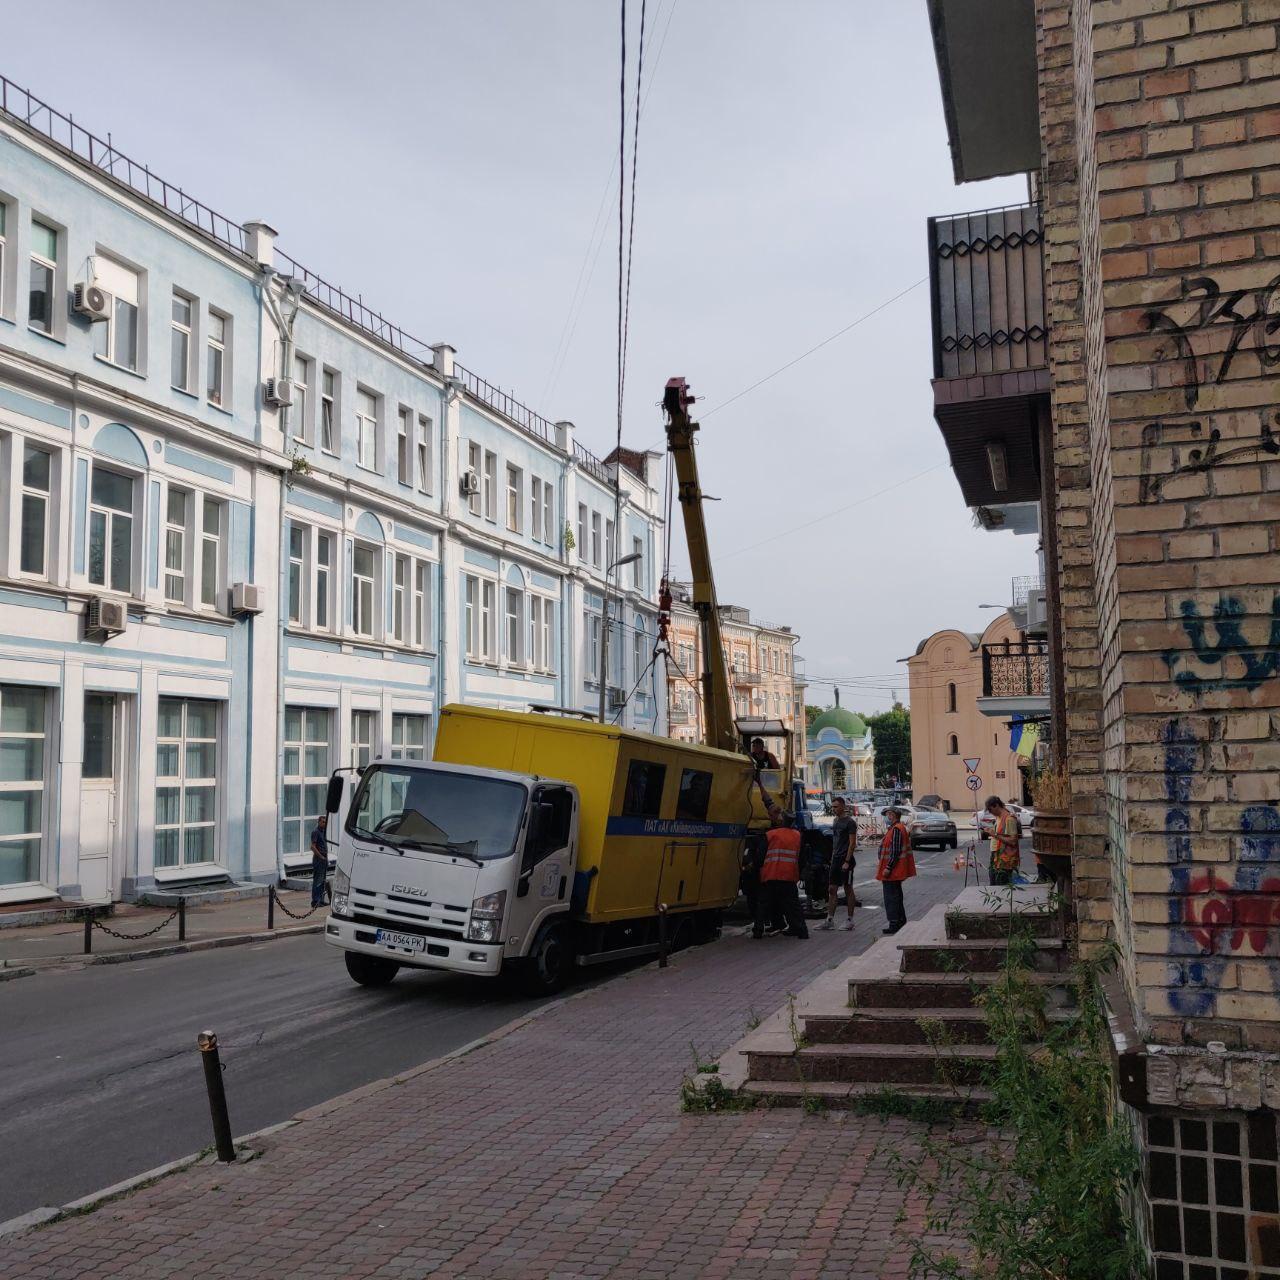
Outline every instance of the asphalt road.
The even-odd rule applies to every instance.
[[[33,977],[0,984],[0,1222],[40,1206],[62,1204],[207,1146],[213,1138],[195,1035],[205,1027],[218,1032],[233,1133],[242,1135],[288,1118],[295,1112],[457,1048],[537,1006],[505,984],[440,974],[402,972],[386,990],[359,989],[346,975],[341,953],[312,936]]]

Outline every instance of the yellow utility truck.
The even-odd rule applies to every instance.
[[[343,951],[351,978],[364,985],[384,985],[404,966],[489,975],[517,965],[526,986],[535,993],[556,990],[576,965],[657,953],[661,915],[672,947],[716,936],[721,912],[737,896],[742,846],[752,808],[753,768],[746,756],[575,718],[451,705],[442,709],[432,762],[377,758],[350,788],[340,772],[331,780],[328,799],[330,841],[337,846],[332,908],[324,937]]]

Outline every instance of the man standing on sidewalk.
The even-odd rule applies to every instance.
[[[765,855],[761,868],[754,920],[753,937],[758,939],[764,936],[766,917],[775,918],[780,911],[787,924],[786,936],[808,939],[809,934],[801,910],[797,886],[800,875],[801,833],[791,825],[786,814],[780,808],[770,810],[771,827],[768,833]]]
[[[819,927],[824,930],[832,930],[837,909],[839,887],[845,887],[847,915],[846,930],[852,930],[854,926],[854,912],[858,904],[853,885],[853,876],[857,838],[856,818],[848,813],[846,801],[840,796],[833,801],[834,820],[832,825],[833,843],[828,883],[827,920]]]
[[[891,808],[885,811],[891,823],[881,843],[876,877],[882,884],[885,911],[888,922],[882,933],[895,934],[906,924],[906,918],[902,882],[916,873],[909,831],[902,821],[901,811]]]
[[[328,844],[326,835],[327,815],[321,814],[311,834],[310,841],[312,860],[312,875],[311,905],[314,909],[324,904],[326,896],[329,861]]]
[[[998,796],[990,796],[984,808],[994,818],[990,866],[990,883],[994,886],[1010,886],[1014,874],[1020,866],[1020,834],[1018,820],[1012,815]]]

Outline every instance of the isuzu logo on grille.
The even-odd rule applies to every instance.
[[[427,891],[411,886],[396,884],[391,885],[391,892],[404,895],[421,898],[429,897]]]

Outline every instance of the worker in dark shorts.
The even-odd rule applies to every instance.
[[[845,886],[847,915],[846,931],[854,928],[854,912],[858,904],[853,885],[853,876],[857,838],[856,817],[848,811],[847,803],[841,796],[833,800],[834,817],[832,827],[833,843],[828,885],[827,919],[819,928],[832,931],[837,910],[839,889]]]

